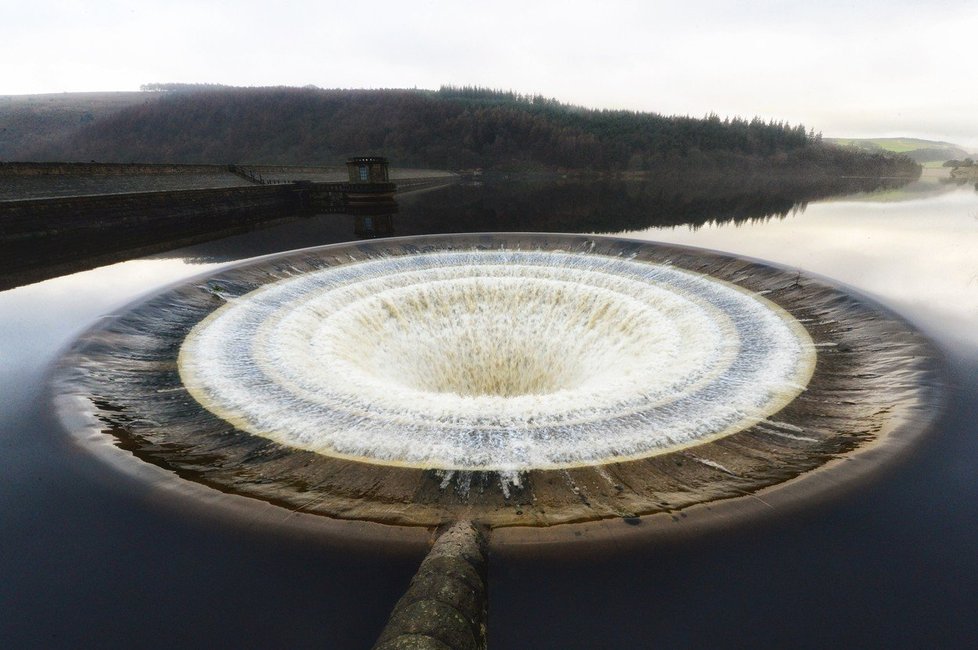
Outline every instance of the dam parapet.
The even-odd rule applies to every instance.
[[[261,227],[289,219],[327,214],[371,215],[365,236],[381,236],[388,230],[382,226],[397,209],[396,194],[455,182],[455,175],[430,172],[395,183],[390,181],[386,158],[354,159],[346,177],[331,181],[306,180],[303,176],[337,178],[339,168],[292,168],[234,167],[266,182],[250,182],[227,166],[186,165],[111,165],[80,163],[6,163],[0,166],[0,190],[21,182],[74,187],[77,194],[49,196],[8,200],[11,192],[0,192],[0,257],[5,278],[14,284],[46,278],[46,274],[32,272],[42,266],[49,269],[118,252],[149,253]],[[85,193],[84,188],[153,187],[158,182],[167,190]],[[360,160],[373,160],[376,169],[367,172],[367,180],[360,180]],[[192,185],[186,189],[168,189],[181,182]],[[300,176],[300,180],[282,181],[282,176]]]

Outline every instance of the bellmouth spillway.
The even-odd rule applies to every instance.
[[[132,454],[206,485],[334,517],[429,526],[464,517],[494,526],[550,524],[649,514],[748,494],[796,479],[841,457],[922,432],[937,403],[936,356],[922,337],[900,319],[835,287],[792,271],[715,253],[617,239],[563,235],[489,234],[408,238],[325,247],[260,258],[164,291],[84,335],[63,360],[55,382],[62,412],[83,410]]]
[[[179,366],[184,385],[203,406],[240,428],[288,446],[362,461],[433,469],[517,472],[621,461],[686,446],[735,431],[762,420],[796,396],[810,378],[815,353],[806,332],[791,316],[768,301],[711,278],[662,265],[547,251],[465,251],[401,256],[324,269],[275,282],[222,307],[191,331],[182,347]]]

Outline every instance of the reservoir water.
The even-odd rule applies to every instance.
[[[764,647],[968,647],[978,635],[978,480],[978,193],[972,185],[955,185],[929,176],[903,187],[825,198],[764,195],[679,196],[638,183],[488,183],[405,196],[395,220],[395,234],[497,230],[615,232],[625,237],[698,246],[768,260],[843,283],[896,311],[925,332],[948,358],[948,404],[937,425],[905,455],[826,497],[709,530],[683,529],[684,517],[676,516],[677,535],[644,537],[626,521],[601,541],[494,548],[490,564],[490,642],[494,648]],[[9,647],[139,646],[370,647],[424,552],[423,537],[406,544],[385,539],[384,528],[371,529],[369,543],[322,531],[300,516],[273,507],[229,517],[165,482],[104,462],[68,437],[52,412],[44,384],[52,363],[77,334],[141,296],[181,279],[251,256],[354,239],[354,218],[334,214],[60,277],[0,292],[0,642]]]

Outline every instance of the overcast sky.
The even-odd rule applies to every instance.
[[[99,0],[0,0],[0,94],[104,90],[137,90],[141,84],[155,82],[206,82],[236,85],[315,85],[326,88],[437,87],[444,84],[477,85],[543,95],[587,107],[620,108],[674,114],[762,117],[801,123],[832,136],[907,135],[952,141],[978,150],[978,0],[874,0],[692,1],[518,2],[507,0],[456,1],[318,0],[176,0],[147,2]]]

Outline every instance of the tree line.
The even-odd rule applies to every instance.
[[[446,169],[648,171],[659,169],[793,171],[800,173],[910,175],[920,170],[909,158],[886,154],[872,154],[826,145],[815,131],[780,121],[739,118],[672,116],[622,110],[585,109],[540,96],[472,87],[443,87],[438,90],[327,90],[311,87],[234,88],[210,85],[148,84],[144,89],[156,91],[146,101],[86,124],[57,139],[42,141],[21,156],[25,160],[97,160],[103,162],[128,162],[282,164],[330,164],[352,155],[385,155],[399,165]]]

